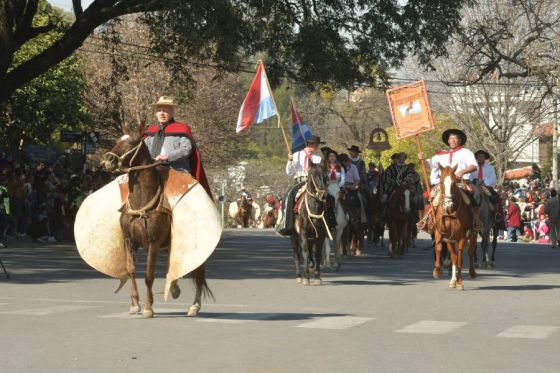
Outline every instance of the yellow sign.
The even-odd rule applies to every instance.
[[[392,120],[395,127],[398,139],[402,139],[408,137],[432,130],[435,126],[429,103],[425,82],[421,80],[397,87],[389,89],[386,92],[389,104]]]

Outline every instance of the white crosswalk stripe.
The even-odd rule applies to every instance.
[[[296,327],[302,328],[325,329],[335,329],[339,330],[346,329],[362,324],[369,321],[374,320],[374,318],[361,317],[347,316],[335,316],[333,317],[325,317],[321,318],[308,322],[297,325]]]
[[[425,320],[412,324],[404,328],[395,331],[400,333],[423,334],[438,334],[440,335],[449,333],[460,327],[461,327],[467,324],[463,322],[434,321],[432,320]]]
[[[0,314],[22,315],[27,316],[43,316],[61,313],[70,312],[87,309],[95,308],[99,308],[100,306],[69,305],[68,305],[60,305],[56,306],[41,308],[35,308],[5,311],[1,311]]]
[[[552,326],[530,325],[517,325],[511,327],[504,331],[498,334],[498,337],[511,338],[543,339],[547,338],[560,329],[560,327]]]

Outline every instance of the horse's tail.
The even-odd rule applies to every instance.
[[[205,298],[209,297],[216,301],[213,293],[209,287],[206,280],[205,273],[205,268],[204,264],[203,264],[193,271],[192,278],[193,284],[199,289],[200,287],[202,294]]]

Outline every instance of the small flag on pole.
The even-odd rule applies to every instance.
[[[239,113],[236,130],[237,133],[248,131],[252,126],[278,114],[278,112],[275,105],[262,61],[260,61],[254,79],[244,100]]]
[[[291,107],[292,129],[293,139],[291,149],[292,153],[302,150],[306,147],[306,141],[312,136],[312,132],[308,125],[304,122],[300,113],[298,113],[293,101],[292,100]]]

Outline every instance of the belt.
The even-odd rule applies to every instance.
[[[295,180],[298,182],[306,182],[308,178],[307,176],[298,176],[294,178],[296,179]]]

